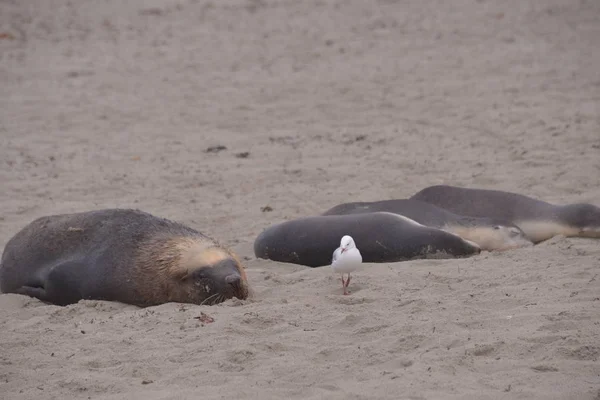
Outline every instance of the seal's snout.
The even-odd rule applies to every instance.
[[[468,248],[467,250],[467,254],[480,254],[482,250],[480,246],[477,243],[467,239],[463,239],[467,244]]]
[[[241,276],[237,274],[233,274],[226,276],[225,281],[226,283],[231,285],[234,286],[239,286],[241,282]]]
[[[240,274],[234,273],[236,274],[231,274],[225,277],[225,281],[227,285],[229,285],[233,295],[239,299],[245,299],[247,296],[247,291]]]

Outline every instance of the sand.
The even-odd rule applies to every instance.
[[[171,0],[157,1],[3,0],[0,4],[0,247],[25,224],[43,215],[111,207],[134,207],[188,224],[232,247],[245,261],[254,296],[246,301],[230,300],[216,307],[170,304],[143,309],[117,303],[87,301],[63,308],[18,295],[0,294],[0,399],[19,399],[600,399],[600,241],[559,236],[532,248],[482,254],[461,260],[423,260],[389,264],[368,264],[353,277],[350,296],[342,296],[341,283],[328,267],[315,269],[254,259],[251,243],[264,227],[287,219],[317,214],[340,202],[408,197],[425,186],[441,183],[515,191],[556,203],[600,201],[600,1],[536,0],[379,1]]]

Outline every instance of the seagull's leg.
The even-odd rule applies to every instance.
[[[345,283],[344,288],[344,295],[347,295],[351,293],[347,290],[348,285],[349,287],[350,279],[350,273],[348,273],[348,277]]]
[[[342,280],[343,294],[346,295],[348,294],[347,289],[347,283],[344,279],[344,275],[342,273]]]
[[[347,290],[348,285],[349,281],[349,276],[348,279],[344,281],[343,279],[343,293],[344,295],[348,295],[350,293]]]

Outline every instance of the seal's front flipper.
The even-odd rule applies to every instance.
[[[53,267],[48,274],[44,285],[47,299],[51,303],[63,306],[76,303],[84,297],[81,295],[82,281],[85,270],[83,264],[77,261],[66,261]]]
[[[35,298],[39,299],[41,301],[48,303],[52,303],[52,301],[48,300],[46,290],[42,287],[23,286],[13,291],[13,293],[24,295]]]
[[[78,261],[64,261],[57,264],[46,266],[38,269],[37,273],[26,281],[25,284],[12,292],[13,293],[24,295],[36,298],[46,303],[64,306],[70,304],[76,303],[82,299],[81,291],[82,283],[82,279],[85,274],[84,264]]]

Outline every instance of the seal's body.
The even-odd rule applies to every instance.
[[[28,295],[49,303],[64,305],[75,303],[82,299],[117,301],[140,306],[148,306],[171,302],[215,304],[231,297],[243,299],[249,295],[245,272],[234,254],[219,245],[213,240],[191,228],[138,210],[107,209],[95,211],[42,217],[32,222],[10,239],[4,250],[0,265],[0,288],[2,292]]]
[[[480,253],[480,248],[475,244],[465,240],[456,235],[437,229],[424,226],[404,216],[385,212],[344,215],[335,215],[308,217],[284,222],[271,226],[258,235],[254,243],[254,250],[256,257],[276,261],[292,263],[313,267],[319,267],[331,264],[333,251],[339,246],[340,240],[344,235],[350,235],[354,240],[361,253],[363,262],[394,262],[422,258],[448,258],[463,257]]]
[[[523,195],[504,191],[468,188],[457,187],[444,185],[438,185],[425,188],[410,198],[429,203],[458,214],[475,217],[483,217],[498,218],[510,221],[519,227],[532,242],[537,243],[557,235],[600,238],[600,208],[590,204],[555,205]]]
[[[484,217],[472,217],[459,215],[425,202],[409,199],[394,199],[381,201],[344,203],[333,207],[321,215],[342,215],[379,212],[389,212],[405,216],[423,225],[443,230],[455,234],[475,243],[483,250],[504,250],[532,245],[532,243],[517,226],[508,221]]]

